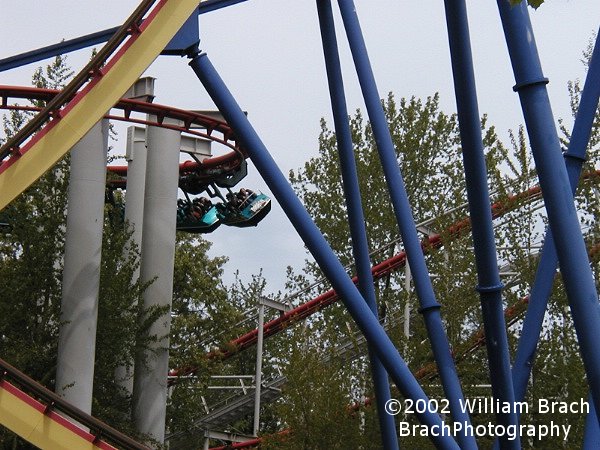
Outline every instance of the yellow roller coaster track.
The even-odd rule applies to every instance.
[[[10,154],[10,158],[0,165],[0,211],[62,158],[121,97],[161,52],[198,6],[199,0],[144,0],[127,21],[97,55],[53,101],[0,150],[0,155]],[[40,127],[42,127],[30,140],[26,140]]]
[[[0,160],[8,157],[0,166],[0,211],[62,158],[120,98],[162,51],[177,32],[198,7],[199,0],[144,0],[114,36],[60,94],[56,97],[29,123],[0,149]],[[38,447],[50,449],[108,449],[115,448],[74,424],[3,378],[0,382],[0,424],[8,428]]]

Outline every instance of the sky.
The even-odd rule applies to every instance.
[[[249,0],[243,3],[203,15],[200,19],[201,49],[206,52],[285,175],[317,154],[319,123],[322,117],[332,124],[315,0]],[[448,113],[456,111],[443,1],[354,0],[381,98],[392,92],[397,98],[414,96],[424,98],[439,91],[441,108]],[[137,0],[54,0],[50,2],[0,0],[3,24],[0,28],[0,58],[120,25],[138,4]],[[530,10],[544,74],[550,81],[548,88],[555,118],[564,118],[571,127],[567,81],[585,78],[582,53],[600,24],[600,5],[597,0],[549,0],[536,11]],[[230,284],[237,269],[246,281],[262,269],[271,293],[283,289],[287,265],[301,268],[306,255],[303,245],[276,202],[271,212],[255,229],[241,229],[223,226],[206,237],[213,242],[212,254],[229,256],[223,281]],[[489,0],[467,0],[480,114],[487,113],[490,121],[506,139],[508,129],[516,129],[523,121],[517,94],[512,91],[514,80],[495,1]],[[156,77],[155,102],[185,109],[215,109],[211,101],[184,58],[161,56],[147,70],[146,75]],[[340,18],[334,6],[349,112],[364,107]],[[0,74],[0,84],[28,85],[33,71],[41,62]],[[250,163],[249,176],[241,183],[246,187],[269,194],[269,190]],[[76,71],[89,59],[89,49],[70,54],[68,61]],[[112,145],[124,148],[126,131],[119,129],[122,139]]]

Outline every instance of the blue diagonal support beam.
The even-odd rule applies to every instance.
[[[300,201],[254,129],[218,74],[206,54],[202,53],[193,58],[190,65],[221,112],[247,150],[252,161],[321,269],[343,301],[347,309],[376,355],[381,361],[403,396],[416,400],[421,399],[429,405],[428,398],[359,292]],[[445,428],[439,415],[430,409],[417,415],[421,423],[429,427],[432,441],[438,449],[459,449],[458,445],[450,435],[441,432]]]
[[[344,191],[348,213],[348,217],[358,281],[359,290],[376,318],[378,318],[377,305],[367,237],[367,233],[353,148],[352,136],[348,120],[348,114],[345,96],[344,85],[338,50],[331,0],[317,0],[317,7],[333,114]],[[398,436],[396,431],[394,417],[386,412],[385,405],[391,398],[389,378],[384,366],[369,346],[370,362],[383,447],[387,450],[398,450]]]
[[[503,405],[513,405],[515,400],[511,375],[510,358],[502,298],[502,288],[497,261],[486,167],[478,105],[466,5],[465,0],[445,0],[446,18],[452,65],[468,201],[471,220],[475,259],[478,277],[478,290],[480,296],[493,397]],[[517,427],[519,418],[514,408],[507,408],[496,413],[497,422],[507,427]],[[504,436],[500,439],[503,449],[520,449],[520,438],[517,432],[515,439]]]
[[[586,418],[583,442],[582,450],[595,450],[600,448],[600,428],[598,424],[598,419],[591,396],[588,396],[588,400],[590,408],[589,412]]]
[[[37,49],[9,57],[0,59],[0,72],[12,69],[43,60],[89,47],[106,42],[115,34],[119,27],[114,27],[100,31]],[[198,12],[199,15],[247,1],[248,0],[206,0],[199,3]]]
[[[454,420],[465,425],[457,437],[463,447],[471,445],[472,437],[467,436],[466,425],[470,423],[469,414],[465,411],[462,391],[440,314],[440,305],[436,299],[426,265],[409,202],[385,115],[377,88],[355,6],[353,0],[338,0],[339,6],[362,92],[366,106],[395,215],[413,276],[414,284],[435,360],[439,370],[444,392],[450,404],[450,409]]]
[[[546,87],[547,80],[543,75],[526,2],[511,7],[509,0],[497,0],[516,83],[514,89],[519,95],[548,217],[549,226],[552,233],[578,339],[579,345],[596,411],[600,410],[600,348],[597,344],[598,329],[600,329],[600,305],[577,213],[566,167],[563,158]]]
[[[518,402],[524,399],[531,370],[534,360],[548,300],[558,264],[558,258],[554,241],[551,230],[547,230],[535,279],[533,284],[513,367],[513,381],[515,389],[515,396]],[[582,167],[586,157],[586,151],[590,136],[600,97],[600,32],[597,37],[581,97],[568,148],[564,155],[572,193],[575,194]]]

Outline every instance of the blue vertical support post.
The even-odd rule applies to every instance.
[[[428,402],[427,397],[393,344],[365,302],[363,298],[307,212],[239,106],[204,52],[193,56],[190,65],[214,102],[247,150],[251,159],[307,247],[341,299],[376,355],[381,361],[402,394],[407,398],[418,399]],[[441,432],[443,425],[440,416],[430,411],[417,414],[418,419],[432,430],[437,430],[439,434],[431,437],[437,448],[448,449],[458,449],[456,442],[448,435]]]
[[[409,262],[417,295],[420,302],[420,311],[423,315],[435,360],[437,364],[445,394],[449,402],[453,419],[465,425],[470,423],[469,415],[463,408],[464,399],[440,313],[440,306],[435,297],[423,254],[402,176],[399,169],[394,147],[376,85],[353,0],[338,0],[343,21],[372,128],[395,214]],[[474,437],[466,435],[466,425],[457,437],[462,448],[476,448]]]
[[[478,280],[477,290],[480,296],[493,397],[505,405],[513,405],[515,400],[511,376],[510,359],[502,299],[502,285],[498,268],[487,179],[487,171],[482,140],[469,31],[466,5],[464,0],[445,0],[446,18],[462,147],[468,201],[472,225],[472,232]],[[518,426],[518,416],[514,408],[508,408],[507,412],[501,410],[496,413],[497,422],[505,426]],[[510,439],[505,435],[501,440],[502,448],[520,449],[520,439],[517,433],[516,439]]]
[[[357,170],[354,157],[352,140],[344,91],[344,86],[337,45],[331,0],[317,0],[317,7],[333,114],[342,176],[357,274],[359,290],[376,318],[378,314],[365,222],[362,206]],[[391,397],[388,375],[380,361],[369,347],[369,354],[375,393],[375,398],[383,446],[386,449],[398,449],[398,442],[394,417],[386,412],[385,405]]]
[[[534,359],[546,309],[558,263],[556,248],[551,230],[547,229],[535,278],[515,357],[512,373],[516,400],[520,402],[524,399],[529,378]],[[586,150],[589,140],[600,97],[600,30],[599,30],[590,62],[576,117],[567,151],[564,153],[564,157],[572,193],[575,194],[583,163],[586,158]]]
[[[586,417],[583,441],[582,450],[595,450],[600,448],[600,428],[598,424],[598,419],[594,405],[593,400],[590,395],[588,396],[589,412]]]
[[[548,216],[549,225],[553,235],[562,274],[570,305],[588,381],[596,410],[600,410],[600,349],[597,345],[597,331],[600,327],[600,306],[577,214],[566,168],[562,158],[560,145],[546,88],[547,79],[543,77],[533,32],[528,14],[526,1],[512,8],[508,0],[497,0],[498,5],[516,82],[514,89],[519,95]]]

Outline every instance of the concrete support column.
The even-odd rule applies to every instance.
[[[63,277],[63,283],[56,380],[56,392],[72,404],[87,413],[91,413],[94,369],[102,238],[108,140],[108,120],[103,120],[97,124],[76,144],[71,152],[71,167],[68,194],[68,210]]]
[[[132,126],[127,129],[127,137],[126,158],[128,163],[126,192],[125,197],[125,220],[132,229],[132,234],[129,240],[125,251],[127,252],[131,246],[136,246],[141,252],[142,244],[142,239],[144,204],[147,157],[146,142],[146,131],[144,127]],[[123,388],[129,396],[133,394],[133,382],[134,364],[132,360],[129,366],[118,366],[115,372],[116,383]],[[140,273],[139,266],[132,275],[132,284],[139,280]]]
[[[164,442],[166,412],[170,310],[172,299],[176,225],[176,206],[178,183],[178,168],[181,137],[178,131],[149,126],[146,141],[148,146],[143,227],[141,277],[142,282],[154,281],[143,293],[143,305],[145,311],[152,308],[166,308],[164,314],[152,324],[146,335],[157,338],[157,342],[149,342],[149,348],[137,355],[134,379],[133,414],[138,431],[149,435],[160,442]]]

